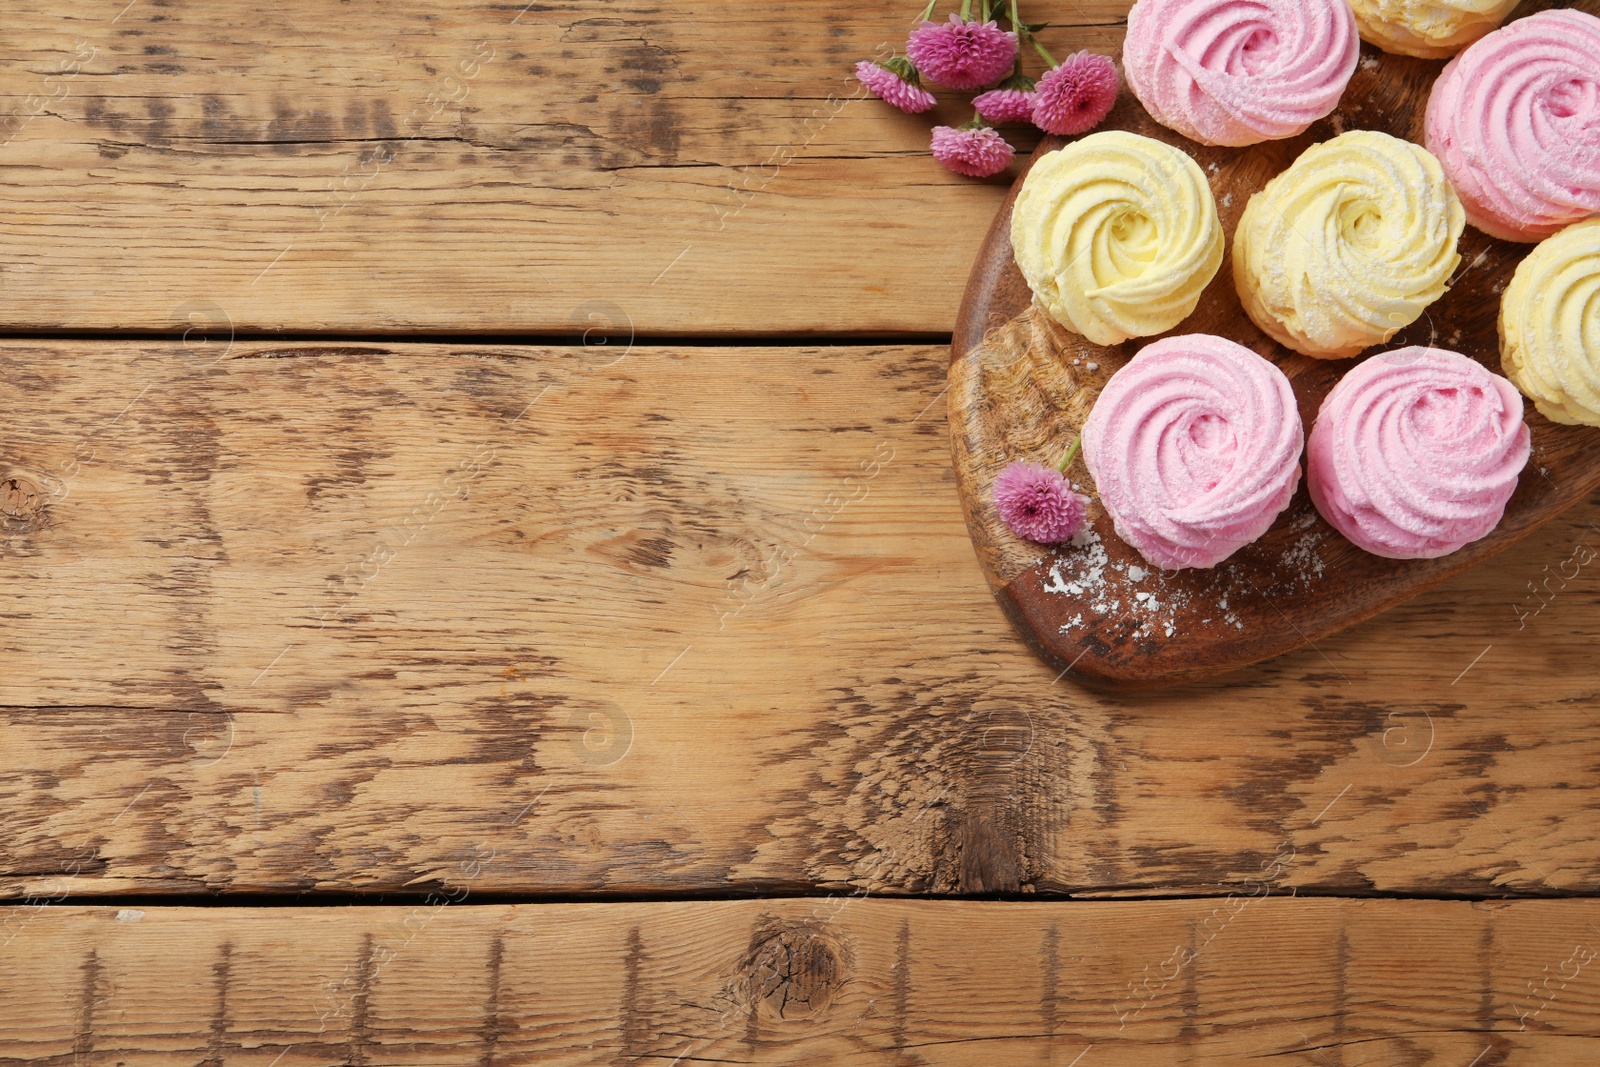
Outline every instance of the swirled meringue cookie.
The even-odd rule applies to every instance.
[[[1576,10],[1545,10],[1514,22],[1482,38],[1451,61],[1436,80],[1425,114],[1425,142],[1441,161],[1473,225],[1493,237],[1530,243],[1555,233],[1567,225],[1600,212],[1600,19]]]
[[[1518,0],[1349,0],[1362,38],[1386,52],[1425,58],[1443,58],[1452,55],[1496,28],[1517,4]]]
[[[1153,118],[1185,136],[1208,145],[1240,146],[1293,136],[1334,110],[1359,61],[1357,26],[1347,0],[1138,0],[1130,11],[1123,55],[1128,84]]]
[[[1303,430],[1289,380],[1276,366],[1237,343],[1205,333],[1167,337],[1149,344],[1106,382],[1082,430],[1083,453],[1101,502],[1112,516],[1117,534],[1152,563],[1165,569],[1212,567],[1264,533],[1291,498],[1299,481]]]
[[[1417,145],[1375,131],[1352,131],[1307,149],[1291,166],[1251,197],[1235,233],[1233,266],[1236,285],[1246,313],[1266,334],[1299,353],[1322,358],[1346,358],[1390,338],[1444,293],[1458,261],[1457,242],[1464,226],[1463,209],[1436,159]]]
[[[1027,174],[1012,211],[1011,238],[1014,256],[1038,303],[1059,323],[1104,346],[1170,330],[1193,311],[1206,284],[1214,277],[1223,256],[1223,238],[1211,189],[1196,162],[1182,151],[1150,138],[1122,131],[1095,133],[1040,158]]]
[[[1439,349],[1414,346],[1376,355],[1349,371],[1325,398],[1307,444],[1307,474],[1311,499],[1324,518],[1359,548],[1397,560],[1443,556],[1487,535],[1498,523],[1530,453],[1530,433],[1523,421],[1523,401],[1511,383],[1463,355]]]
[[[1579,223],[1540,243],[1519,265],[1502,298],[1499,320],[1502,369],[1539,411],[1554,422],[1600,426],[1600,218]]]

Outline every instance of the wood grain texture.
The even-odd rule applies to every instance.
[[[988,592],[962,523],[940,410],[946,360],[943,348],[533,348],[4,342],[0,355],[10,414],[0,432],[0,758],[0,892],[13,899],[138,892],[423,888],[455,878],[481,847],[496,853],[472,878],[473,893],[753,892],[815,887],[891,892],[1228,893],[1288,840],[1300,857],[1284,885],[1318,893],[1589,894],[1600,877],[1593,637],[1600,624],[1592,501],[1471,574],[1374,622],[1220,683],[1130,697],[1097,696],[1045,667],[1015,638]]]
[[[1312,901],[1242,895],[1225,901],[1066,904],[878,901],[851,898],[636,904],[331,909],[57,908],[0,912],[11,938],[0,958],[0,1063],[148,1066],[190,1063],[263,1067],[663,1063],[972,1065],[1093,1063],[1137,1067],[1158,1063],[1236,1064],[1575,1067],[1592,1063],[1600,1046],[1600,906],[1592,902],[1529,902],[1495,906],[1423,901]]]
[[[837,8],[796,0],[751,9],[733,2],[403,0],[378,6],[305,0],[176,4],[146,0],[28,0],[7,6],[6,60],[0,80],[0,327],[59,328],[580,333],[591,328],[685,334],[949,331],[969,265],[1006,182],[974,183],[946,172],[926,153],[930,126],[970,116],[955,96],[929,116],[906,116],[864,94],[851,75],[855,61],[903,43],[912,12],[886,0]],[[1125,2],[1085,0],[1052,17],[1051,48],[1116,50]]]
[[[1500,524],[1490,535],[1447,556],[1429,560],[1386,560],[1355,547],[1316,513],[1303,478],[1294,499],[1264,536],[1212,569],[1161,572],[1117,536],[1081,456],[1067,473],[1091,495],[1090,524],[1103,549],[1043,548],[1012,535],[992,505],[993,480],[1009,462],[1025,458],[1053,468],[1078,434],[1103,384],[1153,337],[1103,347],[1065,329],[1037,307],[1011,256],[1008,197],[976,262],[953,344],[950,413],[953,455],[970,532],[989,582],[1022,635],[1056,666],[1095,684],[1121,688],[1170,685],[1226,672],[1311,643],[1390,608],[1503,550],[1587,496],[1600,482],[1600,431],[1553,423],[1527,406],[1534,453]],[[1231,265],[1233,232],[1249,198],[1309,147],[1347,129],[1375,129],[1421,144],[1424,108],[1442,62],[1388,55],[1364,44],[1361,62],[1336,112],[1296,138],[1238,149],[1201,146],[1155,123],[1131,95],[1125,93],[1105,125],[1160,139],[1191,154],[1209,176],[1227,243],[1224,261],[1193,314],[1167,335],[1207,332],[1237,341],[1276,363],[1292,381],[1302,421],[1308,433],[1324,397],[1355,361],[1310,359],[1283,347],[1252,324],[1239,303]],[[1369,353],[1422,343],[1461,352],[1500,372],[1497,321],[1500,293],[1531,246],[1495,240],[1468,226],[1459,244],[1461,263],[1449,291],[1415,322]],[[1600,2],[1589,0],[1577,7],[1600,12]],[[1066,142],[1048,138],[1040,154]]]

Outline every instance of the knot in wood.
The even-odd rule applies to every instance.
[[[748,1004],[754,1009],[779,1019],[804,1019],[824,1013],[845,979],[846,957],[841,946],[817,921],[798,922],[767,917],[757,924],[747,954],[740,966],[740,976]]]
[[[38,484],[23,475],[13,473],[0,480],[0,521],[11,527],[33,528],[41,524],[48,497]]]

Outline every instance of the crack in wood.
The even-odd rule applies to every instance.
[[[491,939],[487,961],[487,989],[483,1014],[484,1018],[481,1034],[484,1048],[480,1060],[480,1067],[495,1067],[495,1053],[505,1028],[500,1014],[501,976],[504,953],[504,932],[497,930]]]
[[[1060,924],[1053,921],[1046,928],[1040,947],[1041,975],[1040,1015],[1043,1030],[1047,1035],[1054,1036],[1058,1025],[1060,970]]]
[[[375,959],[376,949],[374,935],[369,932],[364,935],[356,965],[355,990],[351,1000],[351,1018],[349,1038],[346,1047],[346,1056],[348,1067],[368,1067],[370,1062],[368,1052],[373,1036],[369,1022],[370,999],[377,968]]]
[[[87,1067],[88,1060],[95,1048],[95,1019],[96,1009],[101,1001],[99,995],[101,968],[97,950],[90,948],[86,953],[81,968],[82,977],[73,1048],[74,1067]]]
[[[912,956],[911,951],[911,929],[909,919],[902,919],[896,936],[893,984],[893,1014],[891,1036],[893,1049],[904,1050],[908,1043],[910,1009]]]
[[[215,988],[215,1008],[213,1012],[205,1059],[201,1067],[224,1067],[224,1051],[229,1048],[227,1037],[231,1025],[228,1000],[232,969],[232,941],[225,941],[219,946],[217,959],[213,965],[213,973]]]

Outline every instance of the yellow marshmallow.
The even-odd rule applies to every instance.
[[[1057,321],[1100,345],[1169,331],[1193,311],[1206,284],[1214,277],[1223,256],[1223,238],[1211,190],[1197,163],[1184,152],[1153,139],[1119,130],[1093,134],[1040,158],[1029,172],[1012,210],[1011,235],[1014,256],[1038,303]]]
[[[1245,311],[1262,330],[1294,351],[1322,358],[1346,358],[1383,341],[1414,321],[1442,294],[1460,259],[1456,245],[1465,223],[1464,210],[1437,160],[1420,146],[1374,131],[1352,131],[1310,148],[1248,201],[1234,238],[1233,276]]]
[[[1349,0],[1361,37],[1386,52],[1426,58],[1443,58],[1452,55],[1496,28],[1517,4],[1518,0]]]
[[[1518,267],[1504,293],[1499,316],[1500,348],[1505,375],[1554,423],[1600,425],[1600,217],[1572,225],[1537,245]]]

